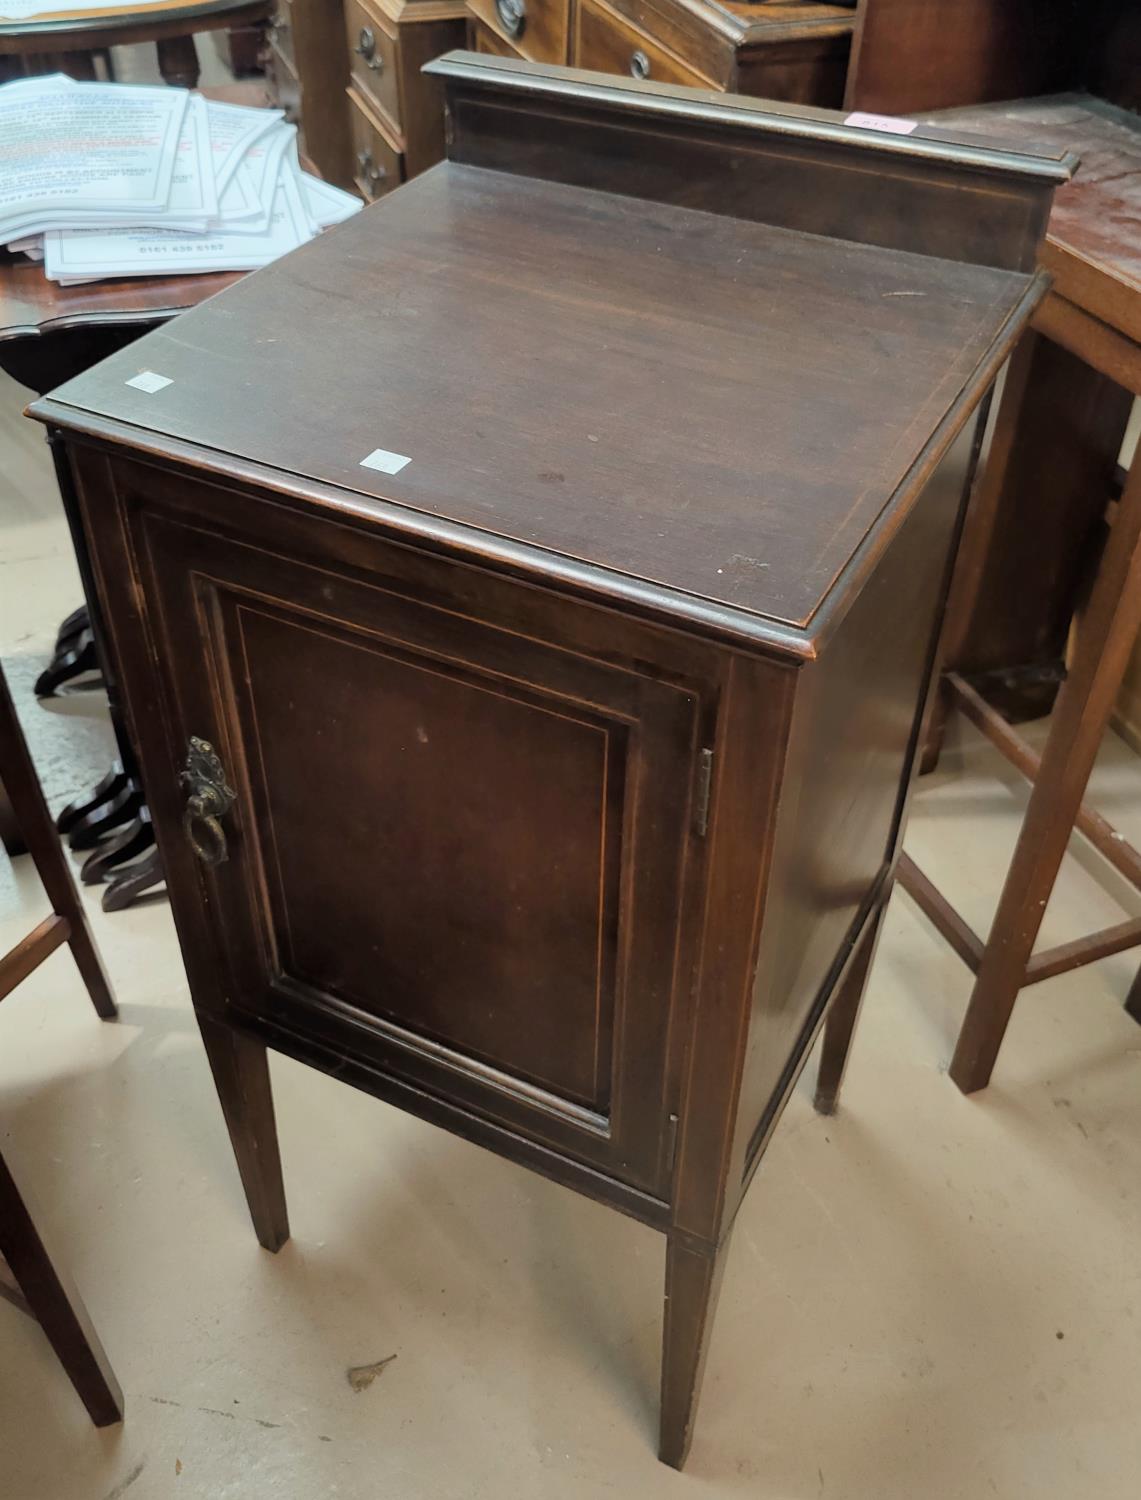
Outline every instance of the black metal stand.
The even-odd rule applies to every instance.
[[[106,911],[119,910],[163,883],[163,874],[137,765],[106,651],[101,648],[102,623],[69,467],[57,444],[49,438],[64,508],[72,538],[86,602],[61,623],[52,660],[36,683],[37,697],[49,697],[84,673],[96,673],[105,688],[118,754],[109,772],[90,793],[67,806],[56,824],[74,851],[91,851],[80,872],[86,884],[107,883],[101,904]],[[123,326],[97,326],[62,330],[0,342],[0,366],[22,384],[42,394],[69,379],[147,332],[153,323],[142,321]],[[5,824],[0,806],[0,833],[12,834]]]
[[[88,609],[85,604],[71,614],[61,623],[51,661],[37,679],[34,690],[39,699],[55,696],[62,687],[83,677],[94,676],[91,686],[100,686],[102,682],[96,655],[94,638]]]
[[[88,604],[85,610],[94,663],[104,683],[118,756],[108,773],[89,796],[72,803],[62,812],[56,825],[75,851],[91,850],[80,871],[84,884],[107,884],[101,903],[105,911],[123,910],[141,895],[163,884],[164,876],[134,752],[127,730],[116,683],[100,644],[101,624],[97,610],[97,599],[66,454],[56,438],[48,436],[58,481]]]

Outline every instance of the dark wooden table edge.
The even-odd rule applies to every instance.
[[[145,40],[171,34],[184,35],[240,24],[266,14],[272,7],[272,0],[204,0],[203,4],[188,3],[173,10],[131,11],[121,15],[111,11],[50,20],[31,18],[25,21],[0,21],[0,55],[61,50],[48,44],[56,38],[66,39],[69,49],[82,50],[85,37],[97,37],[106,45],[108,32],[116,32],[115,42],[128,41],[134,32],[145,32]]]
[[[10,324],[0,329],[0,366],[5,345],[86,328],[115,328],[141,325],[145,329],[148,325],[166,321],[201,304],[197,300],[143,309],[102,310],[95,308],[62,311],[59,316],[45,318],[36,323]],[[233,280],[223,281],[215,290],[222,291],[246,273],[208,273],[222,277],[232,274]]]
[[[807,631],[657,584],[508,538],[382,497],[371,496],[324,481],[290,475],[267,464],[204,448],[73,407],[55,397],[47,395],[30,403],[24,415],[77,437],[87,445],[110,453],[123,446],[164,466],[198,471],[199,478],[253,485],[272,498],[302,510],[322,509],[342,523],[366,529],[389,541],[462,556],[470,565],[488,567],[524,580],[539,574],[560,586],[563,591],[604,607],[621,608],[659,625],[694,630],[730,646],[810,660],[816,655],[813,638]]]

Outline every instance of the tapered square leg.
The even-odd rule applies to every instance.
[[[886,895],[878,908],[868,919],[838,990],[828,1010],[821,1047],[814,1103],[818,1112],[827,1116],[835,1113],[857,1022],[877,946],[887,901]]]
[[[670,1234],[667,1245],[666,1281],[664,1306],[659,1458],[665,1463],[680,1470],[688,1454],[711,1330],[727,1253],[727,1245],[697,1249]]]
[[[276,1253],[290,1236],[266,1049],[263,1043],[218,1021],[199,1015],[198,1020],[258,1241],[266,1249]]]
[[[5,1163],[0,1156],[0,1252],[6,1260],[31,1315],[36,1318],[96,1426],[106,1426],[122,1421],[124,1397],[82,1302],[60,1261],[50,1253],[35,1219]]]

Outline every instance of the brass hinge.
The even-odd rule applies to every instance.
[[[665,1172],[667,1179],[672,1178],[676,1162],[678,1139],[679,1116],[675,1113],[670,1113],[668,1117],[665,1153]]]
[[[703,749],[700,753],[698,766],[695,802],[695,830],[698,836],[704,837],[708,829],[713,763],[713,749]]]

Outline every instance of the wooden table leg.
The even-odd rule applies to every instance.
[[[266,1047],[254,1038],[199,1013],[198,1021],[258,1240],[263,1247],[275,1254],[290,1237]]]
[[[95,65],[95,53],[91,51],[73,51],[54,55],[45,71],[50,72],[61,71],[77,81],[97,81],[98,77]]]
[[[67,921],[72,954],[96,1011],[105,1020],[115,1019],[118,1012],[57,832],[48,809],[6,683],[0,671],[0,779],[53,910]]]
[[[200,71],[194,35],[162,38],[156,42],[157,57],[160,74],[167,85],[192,89],[197,86]]]
[[[829,1008],[825,1022],[814,1102],[817,1112],[827,1115],[835,1113],[858,1018],[875,954],[890,892],[890,886],[877,909],[868,919],[838,990]]]
[[[688,1454],[711,1330],[728,1249],[727,1240],[718,1247],[694,1247],[692,1243],[672,1234],[668,1235],[664,1310],[659,1455],[662,1462],[680,1470]]]
[[[1141,621],[1141,458],[1133,462],[1088,604],[1078,619],[1071,667],[1057,701],[1034,789],[979,969],[951,1066],[950,1075],[965,1093],[985,1087],[989,1080],[1018,992],[1025,981],[1027,965]]]
[[[53,1258],[2,1156],[0,1156],[0,1252],[7,1262],[30,1311],[35,1316],[97,1427],[123,1420],[123,1395],[83,1304],[58,1260]]]

